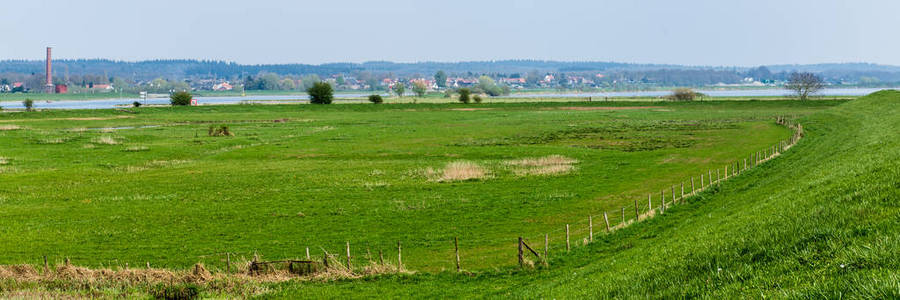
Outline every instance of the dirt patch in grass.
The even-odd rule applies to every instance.
[[[488,173],[486,169],[477,163],[466,161],[456,161],[448,163],[442,170],[436,170],[429,168],[425,171],[426,175],[433,181],[443,182],[452,181],[460,181],[485,178]]]
[[[512,166],[512,172],[518,176],[545,175],[559,175],[568,173],[574,170],[576,166],[574,166],[578,161],[574,159],[559,155],[550,155],[545,157],[533,158],[528,158],[517,160],[506,161],[507,165]]]
[[[629,107],[559,107],[554,109],[561,110],[569,110],[582,111],[603,110],[628,110],[641,109],[662,108],[658,106],[631,106]],[[547,108],[547,110],[552,110],[555,108]]]

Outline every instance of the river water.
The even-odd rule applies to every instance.
[[[169,98],[155,98],[142,101],[136,98],[120,98],[116,99],[78,100],[34,101],[35,109],[106,109],[127,106],[131,106],[133,102],[139,101],[146,105],[165,105],[169,103]],[[590,92],[580,93],[572,92],[550,93],[516,94],[500,97],[503,98],[556,98],[579,97],[659,97],[669,95],[672,91],[632,91],[630,92]],[[195,97],[199,104],[235,104],[243,102],[308,102],[308,97],[305,93],[295,95],[279,95],[269,96],[261,95],[222,97]],[[698,90],[698,92],[715,97],[743,97],[786,96],[789,92],[779,89],[749,89],[745,90]],[[889,88],[837,88],[833,89],[824,89],[815,95],[822,96],[861,96]],[[348,99],[365,97],[370,94],[341,94],[335,94],[335,102],[350,101]],[[0,102],[2,108],[24,108],[20,101],[11,102]]]

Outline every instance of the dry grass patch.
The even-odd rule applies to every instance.
[[[477,163],[466,161],[457,161],[448,163],[443,170],[435,170],[429,167],[426,171],[426,175],[433,181],[443,182],[448,181],[459,181],[485,178],[488,173],[486,169]]]
[[[8,131],[19,130],[23,128],[19,126],[14,124],[9,124],[11,125],[0,125],[0,131]]]
[[[92,140],[93,143],[98,144],[111,145],[115,145],[120,144],[120,142],[113,138],[109,136],[101,136],[103,137],[99,137]]]
[[[145,146],[133,145],[135,146],[129,146],[124,149],[123,150],[123,151],[128,152],[134,152],[149,151],[149,147]]]
[[[569,173],[575,169],[575,165],[578,161],[574,159],[559,155],[549,155],[549,156],[537,158],[529,158],[517,160],[511,160],[506,162],[507,165],[512,166],[512,172],[518,176],[541,175],[557,175]]]
[[[66,140],[62,138],[47,138],[39,140],[38,139],[38,143],[41,144],[62,144],[66,142]]]
[[[0,165],[5,165],[9,163],[9,159],[5,157],[0,157]]]

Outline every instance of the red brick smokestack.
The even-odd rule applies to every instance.
[[[46,56],[46,86],[51,87],[53,86],[52,77],[52,64],[51,51],[51,47],[47,47],[46,50],[47,51]]]

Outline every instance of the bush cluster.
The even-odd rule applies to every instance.
[[[181,91],[183,92],[177,92],[170,95],[170,102],[172,106],[189,106],[193,97],[191,94],[185,91]]]

